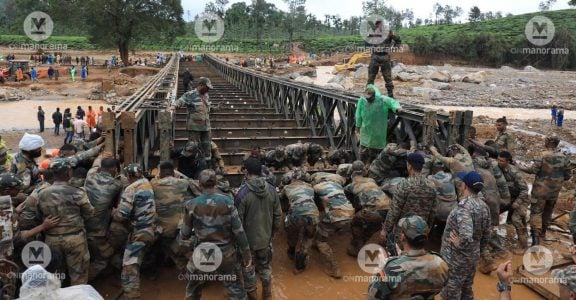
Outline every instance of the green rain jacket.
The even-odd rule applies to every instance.
[[[378,89],[372,84],[370,84],[366,87],[375,90],[375,100],[370,104],[364,96],[359,99],[355,114],[355,118],[356,128],[360,128],[360,144],[365,147],[376,149],[382,149],[386,146],[387,142],[388,111],[391,110],[397,112],[402,106],[395,100],[389,97],[383,96]]]

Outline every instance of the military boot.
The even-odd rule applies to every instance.
[[[393,89],[387,89],[388,93],[388,97],[393,98],[394,98]]]
[[[339,279],[342,277],[341,272],[339,266],[334,257],[333,251],[332,250],[330,246],[326,243],[322,242],[318,242],[317,245],[318,249],[324,258],[324,259],[328,264],[329,268],[327,272],[327,274],[334,278]]]
[[[493,271],[497,269],[497,267],[494,263],[492,259],[493,258],[487,258],[481,257],[478,267],[478,269],[481,273],[485,274],[489,274]]]
[[[519,240],[519,247],[513,250],[514,254],[517,255],[524,255],[525,252],[528,247],[528,237],[527,232],[526,230],[521,231],[523,230],[517,232]]]
[[[359,251],[362,246],[358,245],[360,244],[360,241],[352,240],[350,244],[347,249],[347,254],[352,257],[357,257]]]
[[[247,292],[248,300],[257,300],[257,290],[252,290],[254,291]]]
[[[539,245],[540,245],[539,237],[539,233],[537,231],[533,230],[531,230],[532,244],[532,246]]]
[[[267,284],[264,284],[263,282],[263,288],[262,299],[265,300],[271,300],[272,298],[272,284],[271,282]]]

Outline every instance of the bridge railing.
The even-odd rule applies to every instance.
[[[103,130],[108,138],[106,140],[105,149],[115,154],[122,153],[125,164],[136,162],[141,164],[148,171],[149,159],[157,150],[161,159],[168,159],[170,146],[174,132],[171,120],[171,113],[168,109],[171,101],[176,97],[178,78],[179,60],[177,55],[173,55],[164,67],[130,97],[117,107],[115,112],[103,113]]]
[[[328,136],[331,147],[349,149],[359,158],[359,150],[358,143],[355,133],[355,110],[360,95],[325,89],[316,86],[274,77],[264,73],[234,65],[223,61],[211,55],[206,55],[205,60],[233,85],[280,113],[284,114],[287,119],[295,119],[300,127],[310,127],[312,136]],[[392,115],[389,120],[388,132],[389,142],[403,142],[414,141],[426,145],[436,145],[441,152],[445,152],[448,146],[455,143],[465,144],[472,121],[473,111],[452,111],[447,114],[412,105],[403,104],[404,111]]]

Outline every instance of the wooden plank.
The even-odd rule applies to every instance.
[[[434,137],[436,133],[436,126],[438,126],[436,115],[436,111],[427,109],[424,113],[423,125],[422,142],[425,145],[429,146],[434,145],[435,140]]]
[[[104,151],[112,153],[116,157],[115,137],[114,132],[116,126],[115,121],[115,113],[111,112],[104,112],[102,116],[102,125],[103,131],[106,137],[104,145]]]
[[[124,161],[125,165],[132,163],[136,161],[135,140],[136,136],[134,131],[137,125],[136,120],[136,113],[134,112],[123,111],[120,118],[122,131],[123,129],[124,137],[123,141],[124,143]]]

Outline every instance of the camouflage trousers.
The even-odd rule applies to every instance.
[[[517,209],[513,209],[512,206],[507,208],[509,216],[508,217],[512,224],[515,228],[517,232],[519,239],[521,243],[528,239],[527,230],[527,223],[528,225],[527,214],[528,208],[522,205]]]
[[[237,252],[232,248],[227,249],[221,248],[223,257],[222,262],[216,271],[209,273],[202,272],[195,267],[192,259],[190,259],[187,265],[188,275],[189,280],[186,287],[186,300],[201,299],[202,293],[202,289],[206,282],[206,277],[213,275],[222,275],[224,287],[227,289],[227,299],[238,300],[242,300],[246,298],[245,290],[240,280],[239,280],[237,272],[240,268],[238,261]]]
[[[375,79],[379,71],[381,71],[384,78],[386,88],[390,97],[394,88],[392,77],[392,71],[390,55],[389,54],[385,55],[379,55],[373,54],[370,61],[368,73],[368,80],[367,84],[374,84]]]
[[[295,216],[289,215],[285,224],[285,228],[287,236],[289,254],[293,255],[294,257],[296,269],[301,270],[305,269],[308,259],[308,252],[315,236],[319,220],[319,216],[307,215]]]
[[[210,164],[211,158],[211,138],[210,131],[198,131],[188,130],[189,135],[188,140],[196,142],[200,147],[207,163]]]
[[[244,287],[247,293],[257,290],[257,281],[256,272],[262,283],[264,293],[271,291],[272,277],[272,270],[271,266],[272,258],[272,249],[270,245],[268,248],[257,250],[252,250],[252,266],[248,268],[243,268],[244,282]]]
[[[476,271],[478,264],[477,260],[474,264],[463,264],[459,266],[448,264],[449,267],[448,272],[448,277],[445,285],[441,293],[442,299],[447,300],[458,299],[462,300],[469,299],[474,299],[473,290],[473,282]]]
[[[361,154],[361,161],[365,163],[364,164],[369,166],[378,156],[382,150],[383,149],[378,149],[366,147],[362,145],[360,146]]]
[[[325,222],[323,221],[319,223],[315,240],[319,251],[323,257],[329,264],[333,266],[337,264],[334,255],[333,250],[328,243],[329,238],[331,234],[335,233],[336,231],[344,229],[350,227],[351,220],[344,220],[331,223]]]
[[[61,235],[52,235],[46,234],[45,243],[53,249],[62,253],[66,262],[69,278],[70,276],[70,284],[73,285],[86,284],[88,281],[88,274],[90,259],[90,254],[88,250],[88,246],[84,230],[79,231],[71,234]]]
[[[145,242],[141,241],[131,241],[126,244],[123,257],[121,277],[122,285],[126,299],[141,299],[140,292],[140,268],[145,255],[146,249],[149,245]]]
[[[175,236],[160,235],[152,247],[150,253],[151,262],[153,263],[156,268],[159,265],[165,265],[164,262],[168,259],[172,260],[179,270],[185,270],[188,260],[184,255],[180,254],[178,242]]]
[[[114,254],[115,250],[109,242],[105,236],[99,237],[92,236],[88,236],[87,240],[88,242],[88,247],[91,254],[91,259],[89,271],[89,281],[97,277],[108,265],[111,258]]]
[[[558,198],[559,191],[555,193],[551,193],[544,195],[533,195],[532,199],[536,201],[531,204],[531,208],[530,221],[531,229],[539,234],[544,230],[545,231],[549,225],[552,219],[552,215],[556,202]]]
[[[351,228],[352,238],[350,246],[348,248],[348,254],[354,256],[358,255],[358,252],[371,237],[382,228],[382,224],[385,220],[388,210],[376,210],[362,209],[356,213],[351,222]]]
[[[495,226],[499,225],[500,205],[499,199],[500,199],[499,195],[495,194],[493,195],[482,192],[483,193],[483,197],[482,197],[484,201],[487,205],[490,211],[491,221],[491,226]]]

